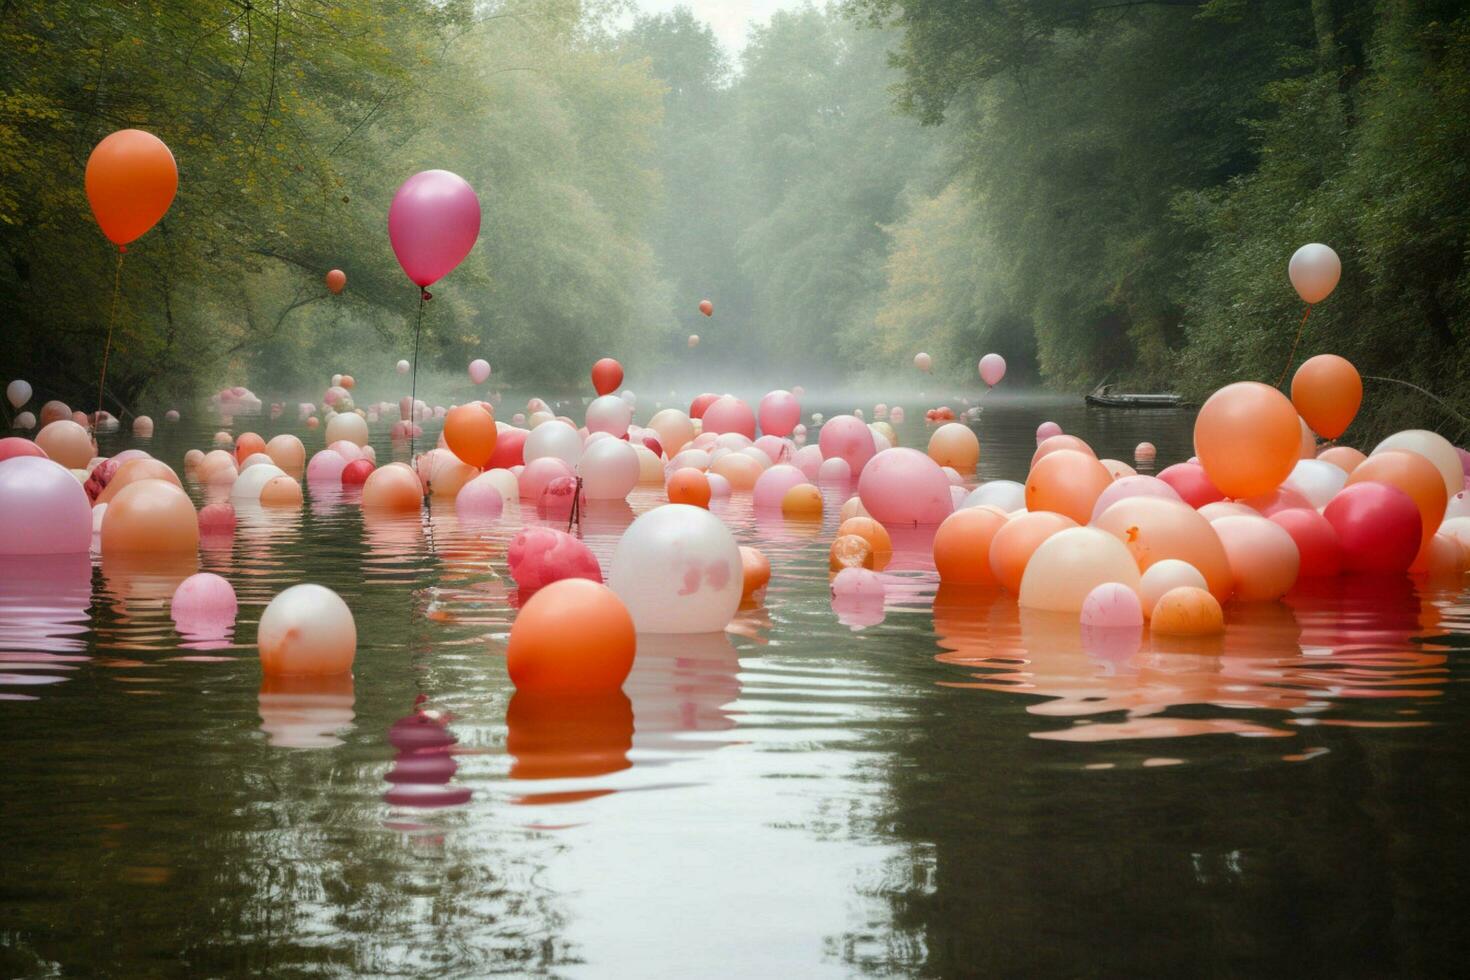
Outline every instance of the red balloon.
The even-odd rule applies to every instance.
[[[529,431],[511,426],[500,430],[498,434],[494,452],[485,469],[508,468],[524,463],[524,445]]]
[[[691,419],[702,419],[707,408],[720,398],[720,395],[711,393],[703,393],[696,397],[692,402],[690,408],[689,415]]]
[[[594,364],[591,373],[591,378],[595,389],[598,395],[606,395],[615,391],[622,382],[624,376],[622,367],[618,361],[612,358],[602,358]]]
[[[1275,511],[1268,518],[1288,532],[1296,544],[1300,555],[1299,578],[1336,576],[1341,571],[1343,562],[1342,547],[1338,534],[1334,527],[1322,514],[1311,508],[1294,508]]]
[[[698,304],[698,308],[701,313],[707,317],[712,316],[713,310],[713,305],[711,301],[707,299],[702,301]]]
[[[642,437],[642,444],[656,455],[662,458],[663,450],[660,440],[655,436],[650,434],[644,434]]]
[[[1225,499],[1224,495],[1209,479],[1201,465],[1192,463],[1179,463],[1165,469],[1157,474],[1157,478],[1171,486],[1187,504],[1197,509],[1205,504]]]
[[[1413,563],[1421,545],[1422,519],[1413,498],[1396,487],[1371,481],[1349,485],[1334,496],[1322,513],[1336,531],[1342,545],[1344,570],[1355,572],[1385,574],[1401,574]]]
[[[42,458],[49,458],[42,448],[31,440],[17,437],[0,438],[0,461],[19,456],[36,456]]]
[[[351,461],[344,468],[341,473],[341,482],[343,486],[358,486],[364,484],[370,474],[374,471],[375,467],[372,461],[363,458]]]
[[[332,294],[340,294],[345,287],[347,280],[345,273],[338,269],[333,269],[327,273],[325,278],[326,286]]]

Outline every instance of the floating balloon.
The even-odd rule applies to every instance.
[[[453,408],[446,414],[443,431],[445,443],[453,454],[465,464],[478,469],[487,466],[494,455],[497,439],[497,428],[491,411],[481,401]]]
[[[410,280],[421,288],[429,286],[451,272],[471,251],[478,237],[482,219],[480,203],[472,188],[463,178],[444,170],[427,170],[412,176],[399,187],[390,206],[388,218],[389,237],[396,257]]]
[[[753,490],[756,481],[766,468],[758,461],[742,452],[729,452],[715,460],[710,466],[710,474],[720,476],[727,480],[733,490],[744,492]]]
[[[411,365],[409,361],[405,359],[401,359],[396,363],[395,368],[396,372],[401,375],[407,375],[411,369]]]
[[[571,578],[551,583],[526,602],[513,623],[506,653],[508,674],[518,691],[572,694],[619,690],[633,667],[637,643],[633,617],[618,596],[605,585],[583,579]]]
[[[1422,521],[1418,506],[1410,495],[1396,486],[1371,481],[1347,485],[1323,510],[1323,515],[1336,531],[1341,545],[1344,570],[1352,572],[1382,574],[1401,574],[1410,567],[1423,544]]]
[[[756,432],[756,416],[744,401],[733,396],[726,395],[716,400],[707,406],[702,415],[704,432],[719,434],[728,433],[737,433],[753,440]]]
[[[23,431],[28,431],[35,428],[37,423],[36,417],[32,412],[26,411],[22,411],[16,415],[12,423],[12,428]]]
[[[462,521],[473,520],[492,520],[501,516],[504,508],[504,493],[498,478],[490,473],[484,473],[467,482],[455,497],[456,514]]]
[[[341,475],[348,462],[342,455],[332,449],[325,449],[314,454],[306,468],[306,478],[309,484],[323,483],[328,485],[341,482]]]
[[[1199,509],[1209,503],[1223,500],[1225,495],[1210,480],[1203,467],[1196,463],[1180,463],[1169,467],[1158,473],[1158,479],[1173,487],[1186,504]]]
[[[340,480],[343,487],[364,486],[369,477],[375,470],[374,463],[370,460],[363,458],[349,461],[341,472]]]
[[[1312,243],[1299,247],[1289,261],[1288,273],[1291,283],[1306,304],[1315,305],[1328,297],[1338,284],[1341,273],[1341,262],[1334,250],[1324,244]]]
[[[957,510],[943,521],[936,532],[933,544],[934,563],[941,582],[965,585],[988,585],[996,583],[996,579],[989,560],[991,545],[996,534],[1007,522],[1004,513],[987,505]]]
[[[527,464],[539,459],[549,457],[558,459],[573,467],[581,458],[583,447],[582,438],[571,425],[560,420],[552,420],[536,427],[526,438],[523,449],[523,457]]]
[[[1154,605],[1150,627],[1154,634],[1182,636],[1216,635],[1225,631],[1223,612],[1217,599],[1207,590],[1182,585],[1163,594]]]
[[[594,388],[598,395],[608,395],[615,391],[622,384],[624,373],[621,364],[613,358],[602,358],[593,365],[591,372],[591,377]]]
[[[1312,508],[1323,508],[1346,483],[1348,474],[1339,467],[1319,459],[1300,460],[1293,469],[1292,473],[1282,485],[1282,489],[1289,490],[1301,495]]]
[[[101,533],[101,547],[104,554],[124,552],[195,552],[199,543],[199,529],[197,515],[192,503],[181,488],[165,480],[149,479],[127,485],[109,502]]]
[[[326,441],[329,445],[341,441],[347,441],[359,446],[367,445],[370,433],[366,419],[353,413],[350,412],[336,415],[327,422],[325,436]]]
[[[238,609],[238,601],[234,590],[229,581],[216,574],[203,572],[192,575],[181,582],[175,590],[170,601],[171,617],[180,628],[192,632],[199,632],[198,626],[216,622],[233,625]]]
[[[692,350],[698,346],[700,342],[700,336],[697,334],[689,334],[687,341],[688,348]]]
[[[1288,399],[1274,388],[1255,382],[1237,382],[1218,389],[1203,405],[1196,419],[1194,433],[1195,448],[1207,476],[1227,497],[1240,498],[1256,496],[1273,490],[1290,475],[1298,459],[1301,446],[1301,426],[1296,409]]]
[[[642,514],[626,529],[614,552],[608,583],[627,606],[640,632],[665,633],[700,633],[724,630],[740,603],[743,582],[742,565],[737,544],[727,527],[705,509],[671,503]]]
[[[820,489],[811,484],[803,483],[788,489],[781,499],[780,506],[782,515],[789,519],[820,520],[824,504]]]
[[[333,675],[349,672],[355,658],[357,633],[351,610],[337,593],[321,585],[301,584],[289,588],[276,595],[267,606],[260,619],[257,634],[262,671],[268,675]]]
[[[928,446],[928,455],[942,466],[952,467],[962,474],[972,474],[978,464],[981,450],[978,437],[968,426],[957,422],[951,422],[938,427],[931,436]]]
[[[178,181],[177,168],[173,155],[165,144],[152,134],[136,129],[126,129],[109,134],[93,150],[86,165],[85,189],[95,217],[105,236],[119,247],[125,246],[151,229],[167,212],[175,196]]]
[[[1154,562],[1171,558],[1187,562],[1204,576],[1210,590],[1219,599],[1228,599],[1233,588],[1229,560],[1216,532],[1205,516],[1180,502],[1152,496],[1134,496],[1114,503],[1094,520],[1094,525],[1118,538],[1133,556],[1141,571],[1146,571]]]
[[[742,562],[742,600],[747,599],[757,591],[765,587],[771,578],[770,563],[760,551],[752,547],[742,546],[739,549]]]
[[[1290,590],[1297,580],[1300,566],[1300,554],[1292,537],[1283,527],[1266,518],[1257,516],[1226,516],[1211,523],[1227,554],[1233,581],[1233,598],[1240,602],[1274,601]]]
[[[33,393],[31,385],[26,381],[17,379],[9,383],[6,390],[7,398],[13,408],[18,410],[29,401]]]
[[[1096,453],[1088,443],[1078,437],[1058,432],[1039,441],[1030,463],[1033,469],[1044,458],[1051,453],[1061,450],[1072,450],[1096,459]]]
[[[474,384],[481,384],[488,380],[491,374],[491,367],[486,360],[477,358],[471,361],[468,366],[468,373],[471,380]]]
[[[44,451],[34,441],[20,437],[6,437],[0,439],[0,462],[19,456],[30,456],[45,459],[49,458]]]
[[[178,486],[182,485],[172,469],[160,461],[144,457],[128,459],[117,465],[117,458],[99,464],[93,471],[93,476],[88,485],[89,493],[95,486],[97,490],[94,503],[103,504],[109,503],[122,489],[133,483],[149,479],[160,479]]]
[[[420,511],[423,506],[424,488],[417,474],[407,464],[395,462],[371,471],[362,485],[362,506],[365,511],[373,511],[407,513]],[[367,461],[354,461],[350,466]],[[345,469],[343,475],[345,485],[347,474]]]
[[[67,469],[55,462],[39,456],[15,455],[0,461],[0,555],[24,555],[86,553],[92,541],[92,512],[87,493]]]
[[[688,415],[692,419],[702,419],[706,409],[722,396],[711,393],[703,393],[695,398],[691,403]]]
[[[1401,450],[1388,450],[1372,455],[1349,475],[1347,486],[1370,481],[1394,486],[1409,495],[1419,511],[1421,520],[1421,544],[1426,546],[1437,530],[1447,507],[1448,497],[1439,472],[1431,461],[1418,453]]]
[[[565,532],[546,527],[530,527],[521,531],[511,540],[507,553],[508,565],[512,576],[522,590],[529,592],[566,578],[579,578],[601,583],[604,578],[599,564],[588,547],[580,540]]]
[[[1441,472],[1449,497],[1464,490],[1466,478],[1459,451],[1443,436],[1429,430],[1405,430],[1393,434],[1381,441],[1370,453],[1369,459],[1386,451],[1404,451],[1416,453],[1430,462]]]
[[[1006,513],[1025,509],[1025,486],[1019,482],[1004,480],[993,480],[982,484],[969,493],[962,503],[961,507],[993,506]]]
[[[585,420],[588,432],[604,432],[622,439],[627,433],[632,419],[633,409],[625,399],[614,395],[607,394],[594,399],[587,408]]]
[[[1050,511],[1063,514],[1080,524],[1090,520],[1099,497],[1112,482],[1111,476],[1096,458],[1073,449],[1060,449],[1044,454],[1033,466],[1026,482],[1026,506],[1029,511]]]
[[[85,428],[70,419],[61,419],[45,425],[36,436],[36,444],[52,460],[69,469],[84,469],[96,453],[96,445]]]
[[[1095,501],[1090,521],[1093,524],[1113,504],[1128,497],[1149,496],[1182,502],[1181,498],[1171,485],[1155,477],[1133,475],[1117,478],[1105,488]]]
[[[789,391],[778,389],[763,396],[759,404],[759,419],[761,431],[768,435],[782,437],[790,435],[800,421],[801,409],[799,401]]]
[[[708,508],[711,497],[710,483],[705,474],[701,471],[692,467],[685,467],[677,470],[671,475],[666,487],[667,496],[670,503],[691,505],[703,508]]]
[[[712,316],[713,310],[713,305],[711,301],[707,299],[700,301],[698,305],[699,312],[705,316],[708,317]]]
[[[1086,596],[1081,607],[1079,619],[1084,629],[1117,629],[1142,626],[1144,618],[1142,607],[1138,592],[1128,586],[1115,582],[1106,582],[1095,587]]]
[[[1362,380],[1354,366],[1344,358],[1330,354],[1321,354],[1308,359],[1297,370],[1291,383],[1291,401],[1301,416],[1314,432],[1329,440],[1338,438],[1348,427],[1357,413],[1362,400]]]
[[[872,431],[862,421],[851,415],[839,415],[826,422],[820,430],[819,443],[824,459],[840,458],[847,462],[853,475],[858,475],[877,452]]]
[[[345,273],[339,269],[332,269],[325,275],[325,283],[329,291],[334,295],[340,294],[345,287],[347,280]]]
[[[1046,540],[1064,530],[1077,527],[1076,522],[1062,514],[1044,511],[1022,514],[1007,521],[1005,525],[997,530],[992,540],[989,558],[993,574],[1002,587],[1013,594],[1019,592],[1024,573],[1036,549]]]
[[[1201,572],[1188,562],[1176,559],[1162,559],[1148,566],[1142,573],[1139,590],[1142,611],[1145,618],[1151,618],[1154,607],[1162,596],[1175,588],[1190,587],[1207,590],[1208,586],[1205,578]]]
[[[548,456],[532,460],[526,464],[519,474],[518,478],[520,497],[524,500],[539,502],[549,486],[557,480],[565,478],[575,484],[575,472],[571,465],[558,457]]]
[[[1340,573],[1343,561],[1341,544],[1334,526],[1317,510],[1307,507],[1276,512],[1269,519],[1285,530],[1296,544],[1299,555],[1299,578],[1330,577]]]
[[[916,368],[923,372],[928,373],[932,367],[932,359],[930,355],[924,352],[920,352],[914,356],[913,362]]]
[[[861,535],[851,534],[840,534],[834,539],[829,551],[829,571],[838,571],[844,568],[860,568],[874,569],[876,564],[874,550],[870,541]]]
[[[884,524],[909,525],[938,525],[953,512],[954,506],[949,482],[939,465],[927,456],[913,449],[900,447],[889,449],[877,454],[863,467],[859,479],[858,492],[865,507],[873,518]]]
[[[269,507],[289,507],[302,505],[303,494],[300,484],[289,476],[282,475],[272,478],[262,487],[259,499],[262,506]]]
[[[1118,583],[1136,592],[1140,584],[1140,574],[1134,559],[1122,542],[1106,532],[1093,528],[1077,527],[1063,530],[1049,537],[1038,546],[1027,563],[1020,585],[1018,600],[1023,607],[1059,612],[1079,613],[1088,596],[1097,586],[1107,583]]]
[[[788,464],[776,464],[760,474],[755,483],[752,494],[753,504],[757,509],[776,510],[781,509],[783,500],[788,491],[795,487],[809,482],[803,472],[796,467]]]
[[[281,434],[272,438],[265,446],[265,452],[273,463],[288,473],[301,474],[306,460],[305,448],[298,437],[290,434]]]
[[[978,369],[981,379],[988,387],[993,387],[1003,379],[1007,367],[1005,359],[1001,355],[994,353],[990,353],[982,357],[978,364]]]
[[[602,438],[587,444],[577,465],[577,469],[583,480],[583,492],[588,500],[624,500],[638,484],[641,470],[638,452],[629,443],[617,438]]]

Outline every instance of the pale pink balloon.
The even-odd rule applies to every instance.
[[[753,490],[753,503],[756,508],[765,509],[780,509],[785,495],[793,487],[807,483],[806,475],[797,467],[787,464],[776,464],[767,469],[757,478]]]
[[[817,476],[818,483],[823,485],[836,484],[844,485],[850,483],[852,478],[852,469],[844,458],[834,457],[822,461],[818,469]]]
[[[486,360],[476,358],[469,363],[468,370],[469,376],[473,383],[478,384],[482,384],[490,377],[491,371],[491,366]]]
[[[704,433],[739,433],[749,439],[755,439],[756,425],[755,415],[745,402],[732,396],[727,395],[718,399],[706,408],[702,421]]]
[[[314,454],[308,464],[306,474],[308,484],[330,483],[340,483],[341,475],[348,463],[347,459],[333,449],[325,449]]]
[[[1093,522],[1114,503],[1123,499],[1136,496],[1154,496],[1178,501],[1182,501],[1178,493],[1167,483],[1155,477],[1142,475],[1121,477],[1107,486],[1098,497],[1092,513]]]
[[[481,223],[481,207],[475,192],[463,178],[444,170],[427,170],[414,175],[401,185],[391,203],[388,219],[389,237],[397,259],[412,282],[422,288],[433,284],[454,269],[471,251],[479,234]]]
[[[1052,421],[1045,421],[1039,425],[1036,431],[1036,440],[1038,444],[1050,437],[1063,434],[1063,430],[1058,424]]]
[[[518,478],[521,498],[532,501],[539,501],[550,483],[556,479],[564,477],[575,480],[575,472],[570,464],[555,456],[545,456],[533,460],[524,467]]]
[[[52,460],[32,455],[10,457],[0,463],[0,555],[62,554],[88,551],[92,541],[92,518],[90,502],[86,490],[68,470]]]
[[[201,537],[233,535],[237,524],[237,517],[233,505],[227,502],[208,504],[199,511],[198,520]]]
[[[709,483],[712,498],[730,498],[733,488],[729,480],[722,475],[714,473],[707,473],[706,477]]]
[[[939,465],[925,454],[911,448],[897,447],[880,452],[864,468],[859,478],[858,491],[863,504],[874,519],[884,524],[905,525],[938,525],[955,509],[949,482]]]
[[[485,472],[466,483],[455,497],[456,515],[463,520],[477,519],[488,520],[500,517],[504,508],[504,498],[498,483],[499,477]]]
[[[171,617],[181,631],[192,633],[212,632],[216,629],[233,625],[238,611],[238,603],[235,591],[229,581],[216,574],[202,572],[190,576],[182,581],[173,593],[170,608]]]
[[[520,588],[527,591],[539,589],[561,579],[580,578],[603,583],[603,574],[597,559],[583,542],[569,534],[552,528],[532,527],[521,531],[511,541],[506,555],[511,574]]]
[[[356,443],[344,439],[332,442],[327,448],[338,453],[347,463],[365,456],[363,448]]]
[[[763,435],[755,441],[755,448],[760,449],[769,459],[771,463],[791,462],[794,450],[791,444],[784,438],[774,435]]]
[[[1284,528],[1267,518],[1258,516],[1226,516],[1213,521],[1212,525],[1225,549],[1234,582],[1234,599],[1238,601],[1273,601],[1285,594],[1296,582],[1300,567],[1300,552],[1293,538]]]
[[[877,451],[872,431],[863,421],[851,415],[839,415],[826,422],[820,430],[819,445],[824,459],[840,458],[846,461],[853,475],[859,475]]]
[[[801,408],[798,399],[791,392],[777,389],[768,393],[759,402],[759,418],[761,431],[766,434],[780,437],[790,435],[801,418]]]
[[[809,445],[801,448],[793,456],[791,462],[806,475],[808,481],[814,482],[818,480],[819,469],[823,462],[820,447]]]
[[[1132,588],[1121,583],[1109,582],[1098,585],[1089,592],[1083,602],[1079,619],[1084,627],[1103,628],[1136,627],[1143,624],[1142,608],[1138,593]]]
[[[879,574],[869,569],[849,567],[841,570],[832,580],[830,586],[831,595],[835,598],[874,598],[881,599],[886,593],[884,582]]]
[[[983,382],[992,387],[999,383],[1005,375],[1007,366],[1005,360],[1001,355],[994,353],[988,353],[980,360],[978,366],[979,374]]]

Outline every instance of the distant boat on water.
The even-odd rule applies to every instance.
[[[1100,407],[1134,409],[1160,409],[1181,407],[1187,404],[1180,395],[1173,393],[1138,393],[1117,391],[1113,385],[1102,384],[1085,396],[1088,404]]]

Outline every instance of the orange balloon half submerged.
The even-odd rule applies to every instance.
[[[176,194],[178,182],[177,166],[169,148],[157,137],[143,130],[125,129],[110,134],[95,147],[88,160],[85,175],[85,189],[95,217],[105,236],[120,247],[133,241],[148,231],[166,214]]]

